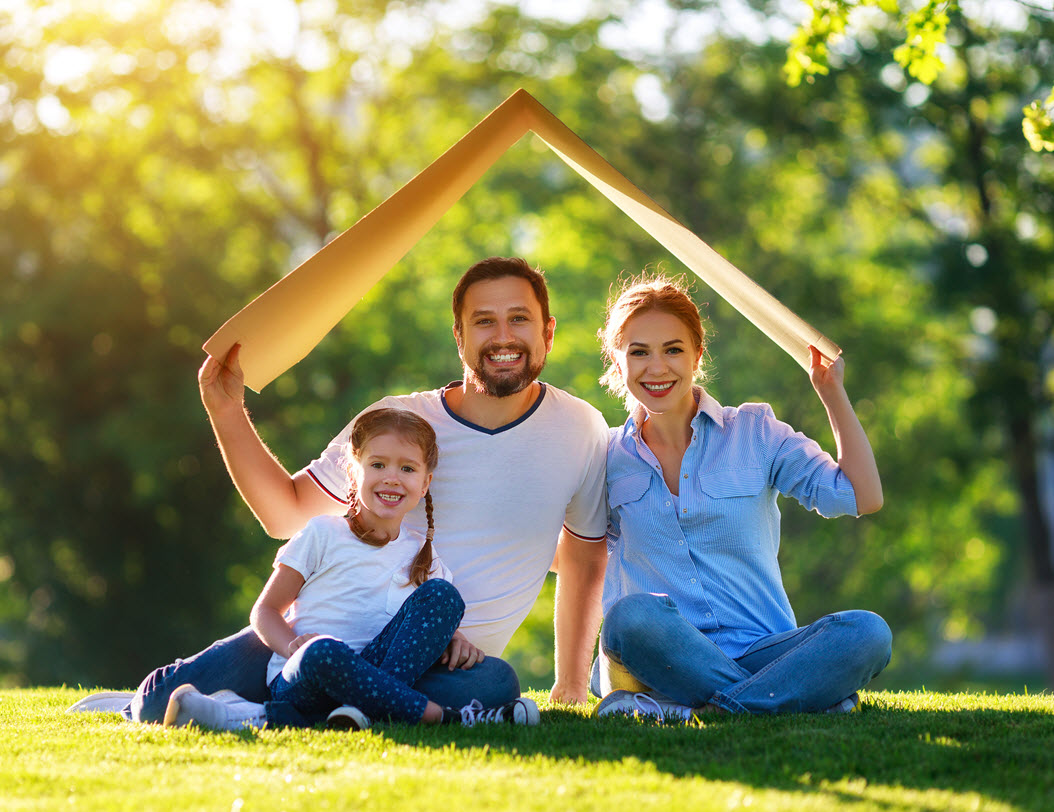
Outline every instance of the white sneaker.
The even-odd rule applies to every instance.
[[[66,710],[67,713],[86,712],[107,712],[120,713],[130,703],[134,696],[133,692],[104,691],[91,694],[83,698],[72,705]]]
[[[651,717],[661,723],[668,722],[684,722],[694,719],[697,714],[696,709],[662,698],[658,698],[647,693],[616,690],[604,697],[595,709],[594,714],[598,717],[614,715],[623,715],[635,717]]]
[[[846,714],[859,711],[861,701],[858,693],[854,692],[851,696],[837,703],[823,712],[830,714]]]
[[[520,697],[499,707],[484,709],[479,700],[474,699],[467,705],[460,710],[461,721],[464,726],[470,727],[480,723],[506,723],[522,725],[538,725],[540,718],[540,714],[536,704],[533,700],[525,697]]]
[[[371,722],[368,716],[355,706],[345,705],[335,709],[327,716],[327,727],[335,729],[343,729],[357,731],[370,728]]]
[[[195,724],[201,727],[217,730],[236,730],[246,727],[261,727],[266,721],[263,705],[249,702],[230,691],[217,692],[217,696],[207,696],[200,693],[193,685],[186,684],[177,688],[170,696],[163,722],[165,727],[182,727]]]

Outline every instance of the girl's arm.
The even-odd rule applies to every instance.
[[[815,347],[810,347],[811,356],[810,380],[826,409],[837,446],[839,466],[852,483],[856,498],[857,510],[860,515],[876,512],[883,506],[883,496],[880,476],[869,440],[855,413],[844,388],[844,360],[840,357],[833,362],[825,364],[823,356]]]
[[[273,651],[281,656],[288,658],[308,639],[315,635],[302,635],[298,637],[284,617],[284,613],[292,604],[306,581],[297,570],[280,563],[273,572],[252,609],[250,620],[253,628],[261,640]]]

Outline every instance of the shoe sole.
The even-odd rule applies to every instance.
[[[72,705],[65,711],[69,713],[92,712],[107,712],[120,713],[127,707],[134,697],[134,693],[130,692],[107,691],[94,693],[83,698]]]
[[[358,715],[338,709],[330,714],[327,718],[326,724],[327,728],[332,729],[354,731],[361,731],[369,728],[371,723],[368,717],[359,710]]]
[[[184,695],[190,693],[198,693],[194,685],[186,684],[177,688],[171,695],[167,704],[163,722],[163,727],[181,727],[189,723],[179,724],[179,716],[181,712],[181,700]]]

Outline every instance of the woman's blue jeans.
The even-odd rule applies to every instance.
[[[273,700],[290,702],[305,717],[322,721],[335,707],[352,704],[374,720],[388,719],[413,723],[420,721],[428,701],[427,696],[410,688],[442,654],[460,623],[464,612],[464,602],[455,588],[445,580],[433,578],[414,590],[393,618],[373,640],[359,652],[333,636],[321,636],[311,639],[296,651],[270,685]]]
[[[143,679],[130,704],[124,711],[125,717],[137,722],[160,723],[164,716],[169,697],[180,685],[191,683],[200,691],[207,694],[228,688],[251,702],[264,703],[268,724],[275,726],[311,727],[318,721],[300,713],[292,703],[285,701],[272,701],[266,678],[267,665],[272,653],[251,628],[247,627],[234,635],[217,641],[197,654],[156,669]],[[452,671],[445,665],[435,662],[414,685],[414,689],[442,706],[460,708],[477,698],[485,707],[497,707],[520,696],[520,685],[513,667],[499,657],[489,656],[468,670],[456,669]]]
[[[640,592],[617,601],[605,617],[600,639],[602,657],[594,664],[592,691],[601,696],[601,667],[607,669],[603,682],[614,688],[653,691],[681,704],[697,708],[709,702],[734,713],[768,713],[817,712],[829,708],[868,684],[890,662],[892,634],[882,617],[868,611],[854,610],[827,615],[807,626],[761,637],[740,658],[732,659],[680,615],[674,601],[667,596]]]

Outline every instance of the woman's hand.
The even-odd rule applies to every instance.
[[[816,347],[810,345],[811,363],[809,373],[810,381],[822,401],[830,394],[835,394],[844,388],[844,370],[845,366],[844,359],[840,356],[832,362],[826,359]]]
[[[292,657],[294,653],[311,639],[317,637],[318,633],[305,633],[294,638],[288,645],[288,649],[286,655],[287,659]]]
[[[458,629],[454,634],[444,653],[440,659],[440,663],[447,665],[450,671],[460,668],[466,671],[485,658],[484,653],[467,639]]]

